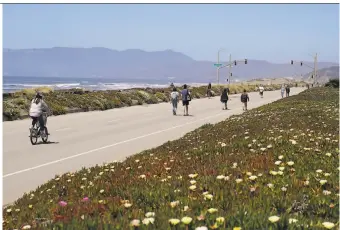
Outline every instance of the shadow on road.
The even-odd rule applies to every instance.
[[[45,143],[43,142],[39,142],[35,145],[44,145],[47,144],[45,145],[52,144],[59,144],[59,142],[53,142],[49,141]]]

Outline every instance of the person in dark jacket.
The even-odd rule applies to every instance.
[[[246,111],[247,111],[247,102],[249,102],[249,97],[247,93],[246,94],[246,90],[245,89],[241,96],[241,101],[243,104],[243,110]]]
[[[289,97],[290,89],[289,85],[287,85],[286,88],[286,97]]]
[[[223,104],[224,102],[224,108],[222,108],[226,110],[228,109],[227,107],[227,103],[229,98],[228,97],[228,92],[226,88],[225,88],[222,93],[221,95],[221,99],[220,99]]]

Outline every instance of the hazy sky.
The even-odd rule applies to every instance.
[[[208,60],[213,61],[217,59],[217,50],[224,47],[227,51],[221,53],[221,59],[226,60],[231,51],[234,58],[262,59],[272,62],[288,62],[292,59],[301,60],[313,60],[309,55],[318,51],[320,61],[339,61],[339,5],[335,4],[203,4],[105,4],[47,4],[3,5],[3,48],[47,48],[59,46],[68,47],[105,47],[118,50],[133,49],[142,49],[148,51],[156,51],[170,49],[187,54],[197,60]]]

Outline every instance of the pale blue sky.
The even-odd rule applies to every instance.
[[[33,4],[3,5],[3,48],[46,48],[59,46],[68,47],[105,47],[118,50],[132,49],[136,48],[151,51],[156,51],[170,49],[187,54],[197,60],[216,60],[217,50],[222,47],[228,51],[221,53],[221,59],[225,61],[231,51],[233,58],[261,59],[273,62],[286,62],[291,59],[313,60],[308,54],[318,52],[320,61],[339,61],[339,5],[333,4],[214,4],[109,4],[47,4],[43,5]]]

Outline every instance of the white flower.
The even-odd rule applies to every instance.
[[[253,174],[251,172],[247,172],[246,175],[251,176]]]
[[[278,158],[281,160],[284,158],[283,154],[282,156],[281,154]]]
[[[232,168],[236,168],[237,167],[237,163],[236,162],[234,163],[233,164]]]
[[[290,166],[294,165],[294,162],[292,161],[290,161],[286,163]]]
[[[155,216],[155,212],[147,212],[145,215],[147,218],[154,217]]]
[[[323,222],[322,224],[325,228],[330,229],[331,229],[336,225],[334,223],[328,222]]]
[[[252,180],[256,180],[257,178],[257,176],[250,176],[249,179]]]
[[[103,193],[104,191],[104,189],[100,190],[100,193]]]
[[[139,178],[145,179],[146,177],[146,175],[142,174],[144,175],[140,175]]]
[[[281,189],[283,192],[287,191],[287,188],[286,187],[282,187]]]
[[[204,196],[204,199],[207,200],[212,200],[213,199],[213,195],[209,194],[208,194]]]
[[[307,179],[305,182],[304,180],[304,185],[307,186],[309,185],[309,181]]]
[[[325,155],[329,157],[333,156],[332,155],[331,153],[326,153]]]
[[[324,190],[323,193],[325,195],[330,195],[332,193],[330,191]]]
[[[225,179],[225,176],[224,175],[220,175],[215,178],[219,180]]]
[[[275,176],[275,175],[279,174],[275,171],[272,171],[271,169],[270,174]]]
[[[240,179],[236,179],[236,181],[235,179],[236,183],[240,183],[244,180]]]
[[[180,221],[179,219],[169,219],[169,223],[172,225],[176,225],[181,222]]]
[[[185,212],[189,210],[189,206],[184,206],[183,211]]]
[[[173,209],[175,207],[179,204],[179,201],[174,201],[170,203],[170,205]]]
[[[295,223],[299,220],[293,218],[289,218],[289,224],[294,223]]]
[[[140,221],[141,220],[135,219],[131,221],[130,224],[132,226],[136,227],[140,225]]]
[[[284,167],[279,167],[279,170],[282,171],[286,168]]]
[[[187,225],[191,223],[192,219],[191,217],[184,217],[180,220],[186,225]]]
[[[267,149],[265,148],[260,148],[261,151],[265,151]]]
[[[195,230],[208,230],[208,228],[204,226],[200,226],[202,227],[196,227]]]
[[[328,180],[320,180],[320,184],[323,185],[328,182],[326,181]]]
[[[196,189],[196,185],[193,185],[188,188],[191,190],[195,190]]]
[[[281,161],[277,161],[276,160],[275,165],[280,165],[281,163]]]
[[[268,145],[267,148],[270,149],[272,148],[272,145]]]
[[[269,221],[273,223],[274,223],[278,221],[279,221],[280,217],[276,216],[272,216],[268,218]]]
[[[325,175],[326,177],[330,176],[330,173],[324,173],[324,177]]]
[[[323,170],[320,169],[316,170],[316,173],[322,173],[322,171]]]
[[[155,219],[152,217],[148,218],[146,218],[141,222],[145,225],[149,225],[150,223],[153,224]]]
[[[195,183],[196,185],[196,181],[194,180],[190,180],[190,184],[194,185]]]
[[[198,176],[198,174],[189,174],[189,178],[194,178]]]
[[[129,203],[125,203],[124,206],[126,208],[128,208],[132,206],[133,205]]]
[[[274,186],[274,185],[270,183],[266,185],[270,188],[273,188]]]
[[[283,175],[283,172],[281,171],[276,172],[280,175]]]
[[[218,211],[219,210],[215,208],[211,208],[207,210],[210,214],[214,213]]]
[[[21,228],[23,229],[31,229],[31,226],[30,225],[26,225]]]

